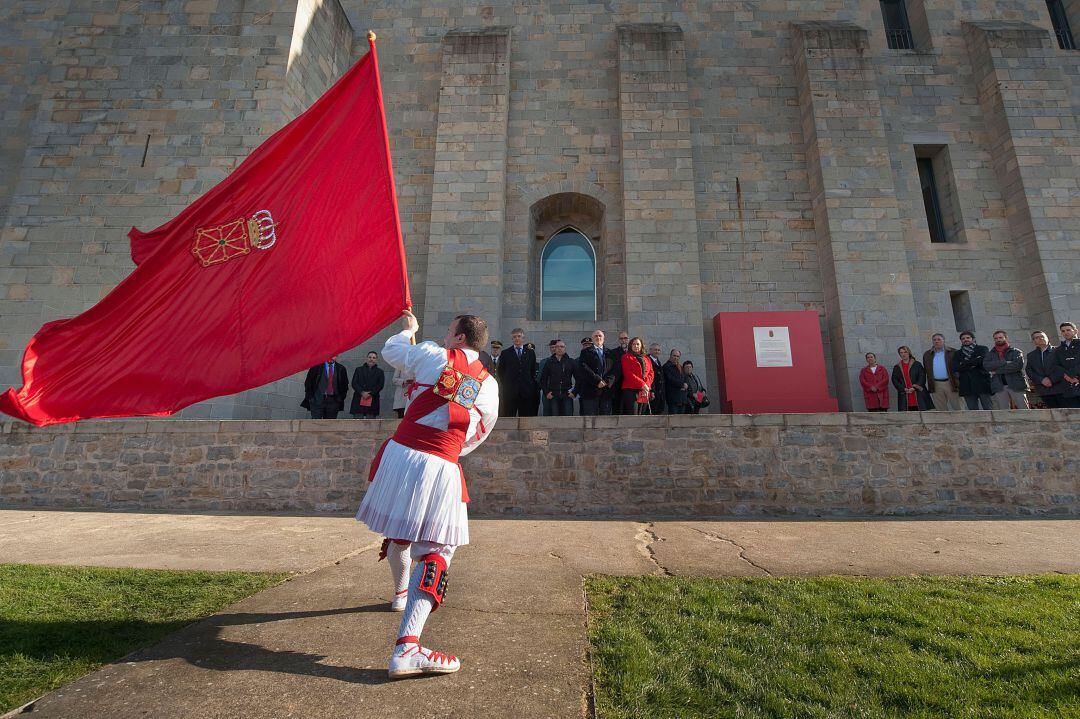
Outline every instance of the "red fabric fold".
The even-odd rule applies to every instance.
[[[397,318],[410,301],[373,45],[368,53],[309,109],[259,146],[232,174],[167,223],[150,232],[131,230],[131,252],[137,268],[97,305],[77,317],[45,324],[27,345],[22,368],[23,388],[0,395],[0,411],[39,425],[96,417],[170,414],[198,401],[258,387],[298,372],[365,341]],[[267,250],[235,240],[226,260],[205,265],[197,251],[200,230],[223,233],[218,229],[242,219],[238,233],[264,209],[272,218],[276,240]],[[202,249],[204,259],[218,249],[216,240]]]

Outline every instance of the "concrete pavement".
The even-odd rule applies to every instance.
[[[485,520],[472,522],[473,543],[455,556],[447,603],[429,620],[425,643],[461,655],[464,668],[456,675],[391,683],[385,680],[385,664],[400,616],[386,611],[389,594],[388,568],[374,561],[378,539],[346,518],[192,516],[0,511],[0,562],[41,562],[194,568],[281,569],[306,572],[38,700],[32,710],[41,717],[384,717],[441,715],[447,717],[579,717],[585,713],[588,679],[582,574],[755,575],[1080,572],[1080,521],[742,521],[684,522]]]

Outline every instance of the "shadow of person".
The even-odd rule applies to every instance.
[[[221,635],[229,627],[255,625],[365,613],[389,613],[387,601],[361,606],[286,612],[226,612],[186,625],[175,621],[115,620],[64,622],[33,620],[9,622],[6,628],[11,637],[25,637],[13,649],[27,656],[54,656],[59,652],[96,663],[132,663],[180,659],[198,668],[216,671],[253,670],[328,678],[350,683],[374,685],[389,682],[385,669],[355,668],[324,663],[327,655],[289,650],[273,650],[255,643],[227,639]],[[113,641],[103,646],[101,642],[75,641],[79,637],[110,637]],[[159,638],[159,642],[124,656],[119,655]]]
[[[291,650],[273,650],[255,643],[225,639],[221,632],[229,627],[262,624],[364,613],[388,613],[386,601],[374,604],[327,609],[280,612],[241,612],[217,614],[176,633],[157,645],[128,658],[127,661],[156,661],[174,658],[181,659],[199,668],[218,671],[252,670],[327,678],[350,683],[371,685],[389,682],[385,668],[374,669],[342,666],[324,663],[327,655]]]

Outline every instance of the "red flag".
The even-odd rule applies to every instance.
[[[196,402],[257,387],[307,368],[367,340],[411,305],[373,41],[369,52],[305,112],[263,143],[228,177],[169,222],[150,232],[130,231],[134,271],[94,307],[76,317],[45,324],[28,344],[22,364],[23,387],[0,396],[1,411],[39,425],[96,417],[170,414]]]

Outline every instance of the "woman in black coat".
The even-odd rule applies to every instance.
[[[897,350],[901,361],[893,367],[891,379],[893,385],[897,391],[898,411],[923,411],[932,409],[932,403],[926,389],[926,374],[923,365],[912,357],[910,347],[902,346]]]

